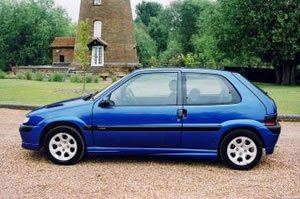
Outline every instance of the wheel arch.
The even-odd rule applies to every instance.
[[[252,132],[256,134],[260,140],[262,144],[263,148],[265,148],[265,145],[264,140],[262,136],[255,127],[251,126],[240,126],[236,127],[233,127],[226,130],[221,137],[218,143],[218,151],[220,151],[220,149],[222,142],[227,135],[232,132],[236,130],[247,130]]]
[[[69,127],[73,128],[78,131],[78,132],[81,136],[84,142],[85,145],[86,143],[86,139],[85,141],[83,133],[81,129],[78,125],[77,125],[71,122],[63,121],[55,121],[46,125],[43,130],[41,134],[39,143],[40,147],[44,147],[44,143],[47,133],[52,129],[56,127],[63,126]]]

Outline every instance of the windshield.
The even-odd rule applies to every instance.
[[[108,90],[120,81],[122,80],[120,78],[119,80],[112,84],[108,86],[102,90],[93,97],[93,99],[96,99]]]

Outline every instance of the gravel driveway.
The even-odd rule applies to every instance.
[[[221,198],[300,198],[300,123],[282,123],[283,132],[275,152],[272,156],[264,157],[262,163],[254,169],[246,172],[231,170],[216,162],[208,162],[197,160],[184,160],[124,157],[89,158],[74,166],[56,166],[49,162],[41,152],[33,152],[21,149],[20,145],[21,141],[18,132],[18,126],[24,120],[25,111],[0,109],[0,198],[72,198],[76,197],[95,198]]]

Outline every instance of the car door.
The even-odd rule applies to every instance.
[[[97,128],[94,128],[94,141],[96,146],[103,147],[134,147],[157,148],[171,148],[178,147],[181,134],[182,121],[177,119],[177,111],[183,108],[178,102],[178,95],[180,80],[177,72],[158,72],[156,73],[145,73],[139,74],[131,78],[102,99],[108,100],[110,105],[105,107],[95,106],[93,112],[93,125]]]
[[[180,147],[185,148],[210,149],[216,150],[217,142],[222,125],[223,122],[244,117],[237,114],[242,107],[238,104],[241,100],[240,95],[226,78],[220,75],[213,74],[191,73],[182,73],[183,91],[183,98],[185,117],[183,121],[183,126],[182,137]]]

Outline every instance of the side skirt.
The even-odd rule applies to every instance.
[[[177,149],[169,148],[128,148],[106,147],[87,147],[87,154],[90,155],[138,155],[149,156],[170,157],[192,158],[197,158],[210,159],[214,160],[218,159],[218,151],[216,150],[194,149],[185,149],[175,148]]]

